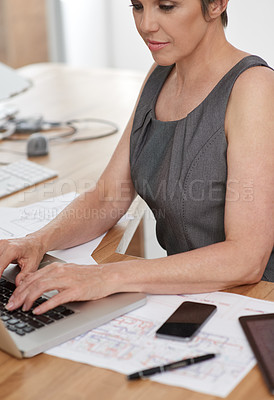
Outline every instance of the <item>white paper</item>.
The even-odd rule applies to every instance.
[[[24,207],[16,208],[0,208],[0,239],[5,239],[19,237],[23,237],[30,233],[36,231],[44,226],[57,216],[66,206],[78,196],[76,192],[72,192],[56,197],[47,199],[40,202],[34,203]],[[97,264],[95,260],[90,256],[98,246],[106,234],[105,232],[104,234],[86,243],[69,249],[50,251],[49,254],[62,259],[67,262],[71,262],[79,264],[91,265]],[[122,217],[118,223],[135,218],[128,213]]]
[[[47,252],[51,255],[61,259],[67,262],[80,264],[85,265],[93,265],[98,263],[92,258],[91,254],[97,247],[100,243],[103,238],[104,238],[105,234],[104,234],[99,237],[95,239],[84,244],[73,247],[68,249],[62,250],[58,250]]]
[[[48,223],[54,218],[73,200],[78,196],[75,192],[72,192],[67,194],[29,205],[25,207],[15,208],[0,208],[0,239],[23,237],[28,234],[40,229]],[[64,250],[55,250],[48,253],[62,259],[67,262],[90,265],[97,264],[91,256],[92,253],[100,243],[105,235],[105,234],[87,243]]]
[[[148,297],[148,301],[146,305],[50,350],[46,353],[56,356],[114,370],[124,374],[128,374],[181,359],[208,353],[220,353],[216,358],[195,365],[169,372],[156,375],[150,379],[162,383],[186,388],[196,391],[221,397],[226,397],[254,366],[256,362],[238,320],[238,316],[273,312],[274,303],[233,294],[218,292],[214,293],[180,296],[153,295]],[[182,342],[157,338],[155,336],[155,332],[158,328],[173,312],[185,300],[204,302],[217,305],[217,311],[196,337],[190,342]]]
[[[8,239],[12,238],[17,237],[13,229],[9,225],[9,220],[17,217],[18,215],[18,209],[14,208],[9,208],[4,207],[0,208],[0,239]]]

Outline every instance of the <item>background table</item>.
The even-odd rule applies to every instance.
[[[0,200],[0,206],[21,206],[72,191],[83,192],[91,182],[96,182],[110,158],[130,115],[143,79],[141,74],[128,71],[79,69],[57,64],[38,64],[21,68],[22,73],[33,80],[34,86],[27,92],[13,99],[12,103],[18,106],[23,117],[41,113],[45,119],[63,121],[68,119],[90,117],[108,119],[117,123],[121,128],[119,133],[104,139],[75,143],[61,143],[50,146],[50,154],[33,160],[58,171],[59,175],[57,179],[41,184]],[[126,400],[143,400],[147,399],[168,400],[211,400],[216,397],[193,392],[188,390],[159,384],[151,381],[127,382],[124,375],[111,371],[41,354],[33,358],[19,361],[0,351],[0,400],[45,400],[49,399],[68,400],[99,399]],[[120,254],[124,252],[136,226],[135,222],[126,221],[122,226],[117,226],[110,230],[93,254],[94,259],[98,262],[112,262],[131,258],[133,256]],[[257,365],[226,399],[231,400],[272,400]],[[261,282],[255,285],[242,286],[228,291],[248,296],[274,301],[274,283]],[[0,161],[14,161],[21,156],[1,150],[25,151],[26,142],[0,142]],[[135,207],[144,207],[141,202]],[[140,253],[142,246],[140,246],[136,254]]]

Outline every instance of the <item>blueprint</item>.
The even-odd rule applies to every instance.
[[[215,359],[170,372],[155,375],[150,379],[164,384],[173,385],[225,398],[253,367],[256,362],[238,321],[238,316],[270,312],[273,312],[274,304],[270,302],[222,292],[182,296],[166,295],[150,295],[146,305],[50,350],[46,353],[53,355],[117,371],[124,374],[128,374],[181,359],[208,353],[217,353],[218,355]],[[155,331],[174,311],[184,300],[198,301],[217,305],[217,312],[191,342],[185,342],[155,338]]]

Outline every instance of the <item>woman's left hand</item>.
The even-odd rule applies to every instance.
[[[105,297],[116,291],[106,282],[103,265],[93,266],[70,264],[66,264],[55,262],[33,273],[29,273],[15,290],[10,298],[6,308],[10,311],[14,310],[22,306],[22,311],[28,311],[32,306],[34,301],[44,293],[56,289],[58,293],[42,304],[37,307],[33,310],[33,314],[41,314],[61,304],[73,301],[94,300]]]

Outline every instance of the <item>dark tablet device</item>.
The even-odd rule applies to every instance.
[[[243,316],[239,318],[240,323],[244,331],[250,345],[256,357],[259,367],[268,386],[270,390],[271,394],[274,394],[274,312],[269,314],[255,315],[247,316]]]

